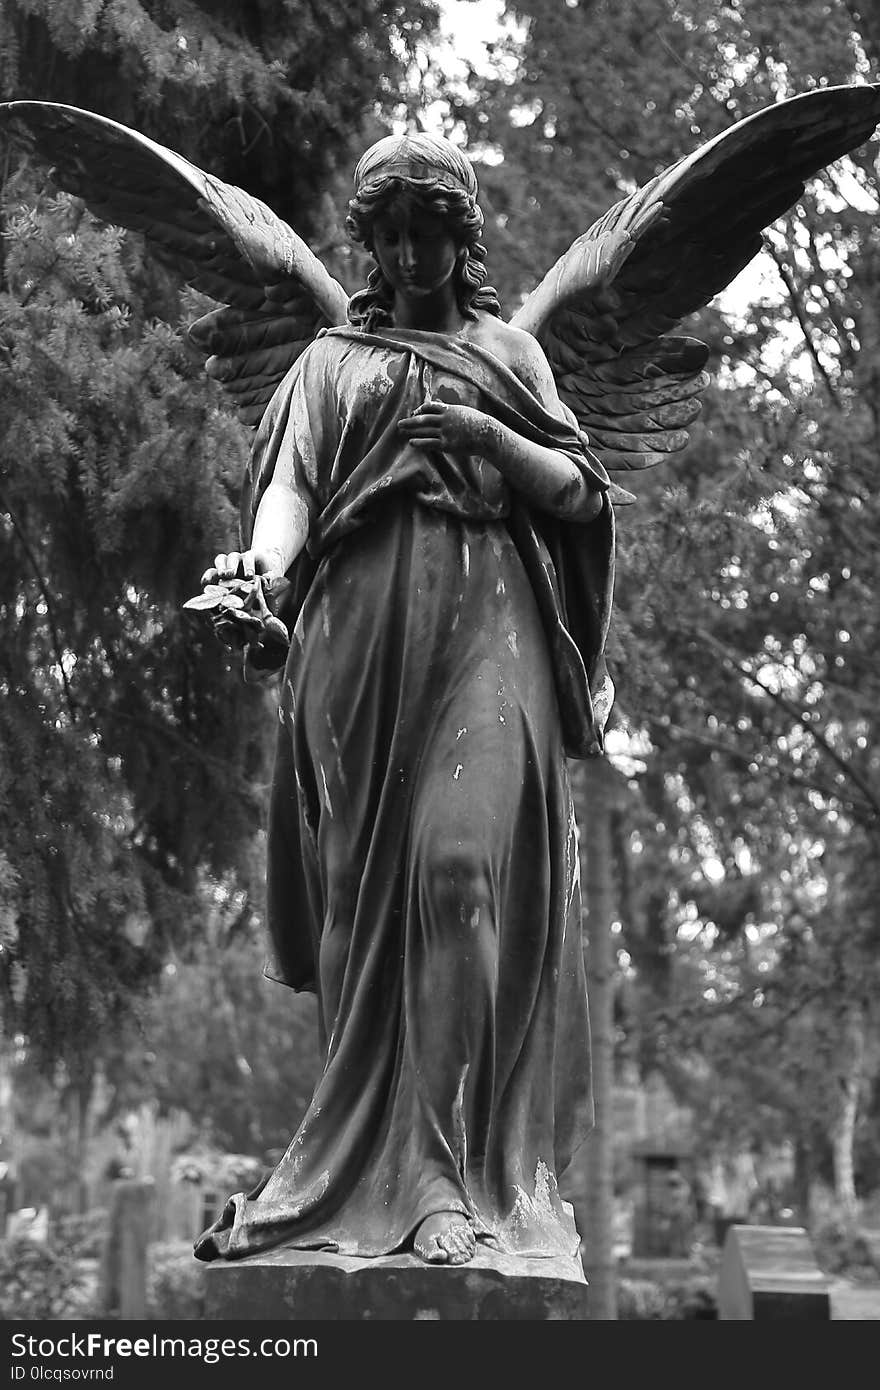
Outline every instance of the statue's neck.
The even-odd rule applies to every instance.
[[[448,282],[431,295],[418,298],[396,293],[393,308],[393,325],[402,329],[415,329],[440,333],[456,333],[463,327],[465,321],[457,302],[453,286]]]

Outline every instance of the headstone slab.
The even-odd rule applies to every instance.
[[[809,1237],[804,1227],[789,1227],[732,1225],[727,1232],[720,1266],[718,1292],[718,1318],[730,1320],[829,1320],[831,1316],[830,1282],[818,1267]]]
[[[212,1321],[281,1320],[587,1320],[587,1285],[579,1257],[525,1257],[504,1255],[480,1245],[474,1258],[463,1266],[428,1265],[409,1252],[368,1259],[325,1252],[282,1248],[236,1261],[216,1261],[204,1267],[205,1318]]]
[[[156,1191],[152,1177],[144,1179],[118,1179],[114,1181],[111,1192],[107,1234],[104,1240],[100,1265],[99,1286],[99,1305],[104,1315],[129,1320],[143,1319],[146,1311],[148,1246]]]

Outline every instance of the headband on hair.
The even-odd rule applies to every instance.
[[[390,178],[437,183],[448,188],[466,192],[472,200],[476,200],[478,189],[477,179],[469,159],[451,142],[421,134],[409,136],[388,136],[377,142],[366,151],[355,169],[354,182],[356,196],[367,190],[375,183]]]

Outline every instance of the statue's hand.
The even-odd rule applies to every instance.
[[[414,445],[452,451],[461,451],[491,455],[497,442],[497,423],[493,417],[471,407],[429,399],[409,417],[399,422],[398,431]]]
[[[270,580],[283,576],[284,568],[279,551],[259,551],[251,549],[243,552],[218,553],[215,557],[213,566],[209,567],[202,576],[201,582],[203,586],[237,578],[252,579],[257,575],[267,576]]]
[[[185,609],[205,612],[223,643],[236,650],[257,648],[264,655],[273,658],[274,664],[282,664],[289,642],[288,630],[273,611],[289,585],[283,574],[271,568],[271,557],[252,551],[217,554],[213,565],[202,576],[203,591],[182,605]]]

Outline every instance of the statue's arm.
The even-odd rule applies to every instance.
[[[397,428],[411,443],[418,446],[470,452],[481,455],[502,473],[509,486],[537,508],[563,519],[591,522],[603,509],[603,491],[568,452],[547,447],[521,435],[491,415],[471,407],[429,400]],[[492,346],[501,347],[507,364],[553,414],[564,415],[550,367],[538,343],[530,335],[499,324],[504,341]]]
[[[271,580],[283,577],[306,544],[309,531],[309,516],[307,504],[301,496],[291,488],[288,481],[275,479],[267,487],[261,499],[255,519],[251,547],[245,550],[218,554],[211,569],[203,576],[203,584],[240,576],[250,579],[256,575],[265,575]]]
[[[278,609],[289,587],[286,575],[308,540],[311,512],[306,498],[296,488],[292,470],[284,459],[277,460],[274,473],[262,492],[245,548],[217,554],[211,567],[202,576],[203,593],[186,602],[184,608],[210,610],[216,633],[227,646],[245,649],[245,680],[260,679],[285,664],[290,632]]]
[[[270,582],[286,574],[306,544],[313,519],[321,508],[319,475],[327,458],[334,455],[340,430],[333,371],[328,369],[327,343],[321,342],[307,348],[270,405],[253,447],[252,470],[263,479],[245,510],[253,522],[243,522],[239,548],[215,557],[214,565],[203,577],[203,584],[226,578],[267,575]]]
[[[602,511],[603,491],[593,484],[567,453],[551,449],[528,440],[491,416],[483,415],[477,427],[481,453],[501,472],[512,489],[541,510],[564,519],[585,522],[593,520]]]

